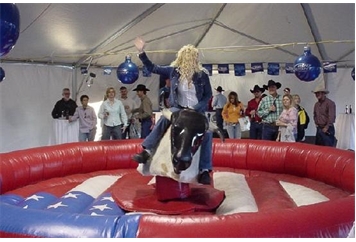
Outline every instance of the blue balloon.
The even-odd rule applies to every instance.
[[[321,64],[319,60],[316,56],[312,55],[309,46],[305,46],[307,47],[304,47],[304,51],[303,55],[299,56],[294,63],[294,72],[298,79],[302,80],[307,82],[315,80],[319,75],[321,71]]]
[[[355,69],[354,67],[351,73],[351,76],[355,82]]]
[[[139,70],[137,66],[132,62],[131,61],[131,56],[127,55],[125,59],[125,62],[124,62],[118,66],[117,71],[117,76],[120,81],[124,84],[132,84],[138,79],[139,75]]]
[[[5,78],[5,72],[1,66],[0,68],[0,82],[2,82]]]
[[[0,6],[0,31],[1,35],[0,40],[0,57],[4,56],[11,51],[11,50],[15,45],[19,36],[20,31],[20,16],[19,11],[16,5],[11,3],[1,3]]]

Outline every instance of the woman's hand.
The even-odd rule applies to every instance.
[[[143,52],[145,44],[145,42],[141,37],[137,37],[134,41],[134,43],[136,47],[139,52]]]

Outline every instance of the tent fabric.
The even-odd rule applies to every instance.
[[[170,64],[174,59],[177,51],[185,44],[195,44],[200,52],[200,61],[204,64],[213,64],[213,74],[210,78],[212,87],[223,86],[225,96],[231,91],[237,91],[240,100],[246,105],[252,96],[249,90],[255,85],[263,86],[271,79],[282,83],[282,87],[290,87],[293,94],[299,94],[303,105],[312,119],[313,107],[316,100],[312,90],[318,86],[324,86],[330,90],[329,97],[337,103],[337,113],[343,113],[346,104],[355,104],[355,83],[350,74],[354,66],[355,10],[355,3],[336,3],[332,4],[318,3],[251,3],[123,3],[81,3],[19,3],[20,20],[20,36],[14,48],[5,56],[1,57],[0,65],[6,73],[6,79],[0,83],[0,152],[4,152],[40,146],[48,145],[52,121],[50,114],[55,102],[60,100],[63,87],[69,87],[75,100],[80,106],[79,97],[85,93],[90,97],[89,104],[98,110],[107,87],[114,87],[119,97],[119,87],[124,86],[128,87],[129,94],[139,105],[140,101],[133,90],[138,84],[144,84],[151,90],[147,94],[152,101],[154,109],[158,112],[158,98],[159,76],[154,74],[147,78],[142,75],[142,66],[132,41],[140,34],[147,42],[145,50],[152,61],[157,64],[164,65]],[[322,61],[336,61],[338,66],[337,73],[321,73],[317,79],[311,82],[302,82],[293,74],[285,74],[285,63],[293,63],[303,52],[303,46],[310,44],[312,54],[316,56]],[[124,61],[127,54],[132,54],[132,61],[140,67],[140,78],[134,83],[126,86],[117,80],[116,67]],[[79,68],[84,66],[97,75],[92,86],[88,87],[85,81],[87,76],[82,75]],[[268,62],[281,63],[280,75],[273,76],[267,75],[267,66]],[[246,63],[246,75],[240,77],[234,76],[233,63]],[[264,63],[264,72],[250,73],[250,64],[255,62]],[[217,64],[230,64],[230,74],[217,74]],[[315,136],[315,126],[310,124],[305,135]],[[113,67],[111,75],[104,75],[103,67]],[[101,139],[99,131],[95,140]],[[278,92],[283,95],[282,89]]]
[[[154,53],[152,60],[158,64],[169,64],[173,59],[177,50],[185,44],[195,44],[201,51],[201,59],[203,63],[219,64],[240,62],[244,63],[263,62],[261,63],[276,62],[285,63],[292,62],[303,53],[303,47],[308,43],[311,47],[311,52],[322,61],[335,61],[344,66],[354,66],[355,10],[355,3],[226,3],[84,3],[19,3],[20,21],[20,36],[14,49],[2,61],[23,61],[53,64],[79,65],[88,63],[88,57],[93,56],[93,64],[101,66],[118,66],[125,58],[126,54],[137,53],[132,41],[140,34],[147,42],[146,50]],[[131,61],[139,62],[135,54]]]

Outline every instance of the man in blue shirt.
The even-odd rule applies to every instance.
[[[212,107],[215,109],[216,113],[215,112],[216,117],[216,121],[217,125],[221,130],[223,133],[223,122],[222,111],[227,101],[227,98],[221,93],[224,91],[222,87],[220,86],[216,87],[217,95],[214,96],[212,102]]]

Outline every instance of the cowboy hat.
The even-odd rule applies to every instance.
[[[253,93],[257,91],[259,91],[263,93],[265,90],[265,88],[260,87],[257,85],[255,85],[253,89],[254,90],[250,90],[251,93]]]
[[[321,87],[317,88],[313,91],[312,90],[313,93],[322,92],[326,94],[330,93],[329,92],[326,88],[319,88]]]
[[[224,90],[223,89],[221,86],[218,86],[215,90],[219,92],[226,91]]]
[[[149,91],[151,90],[147,89],[145,85],[141,84],[137,85],[138,86],[134,89],[132,90],[135,91]]]
[[[267,85],[263,85],[263,86],[267,91],[268,89],[268,87],[272,86],[276,86],[278,90],[281,86],[281,83],[273,81],[274,80],[269,80]]]

